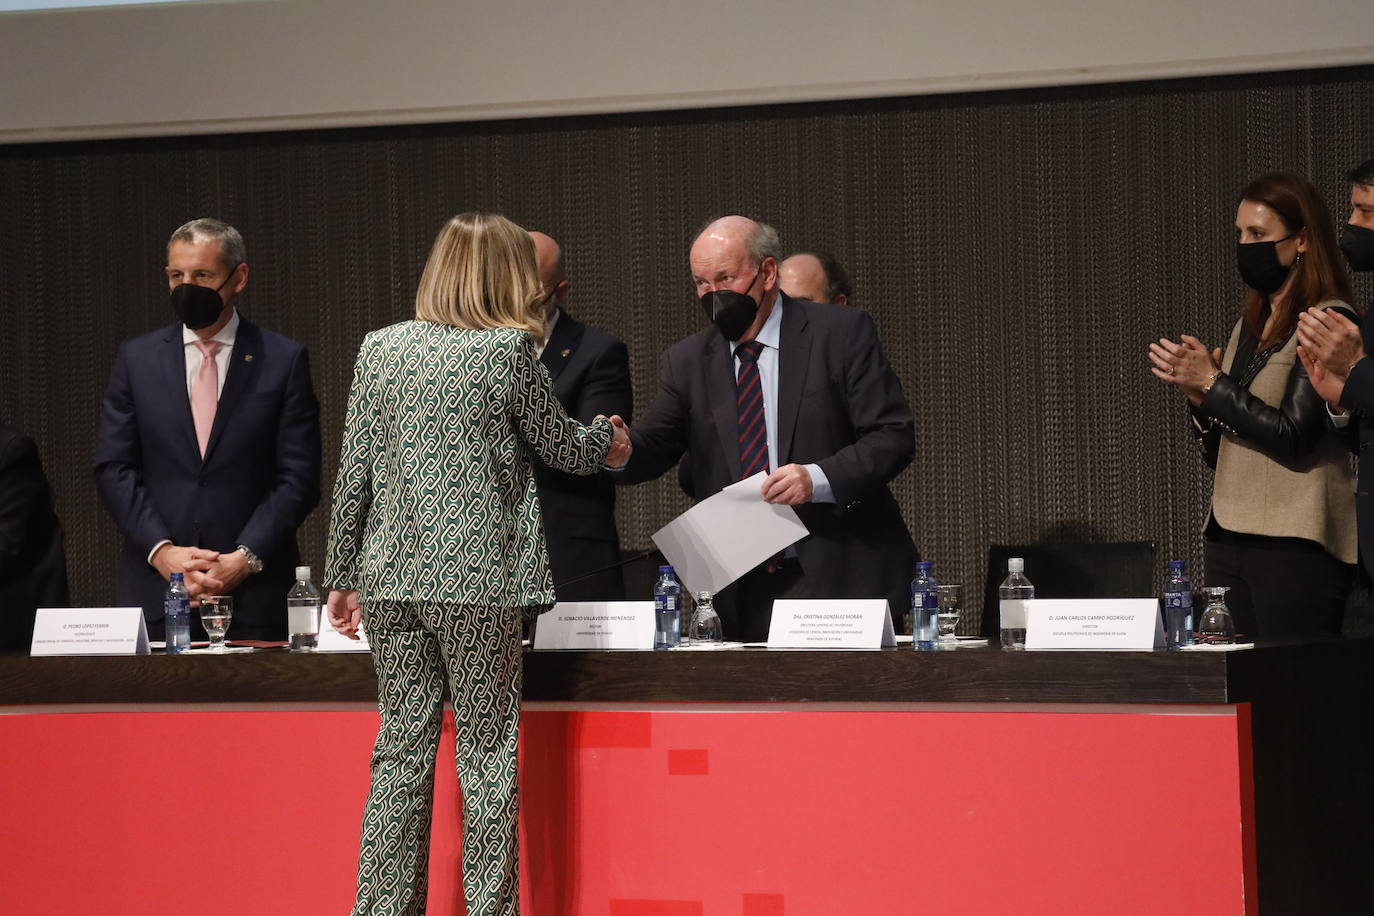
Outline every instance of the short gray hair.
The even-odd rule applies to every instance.
[[[197,218],[184,224],[173,232],[168,242],[168,249],[176,242],[186,242],[194,244],[209,241],[216,241],[220,243],[220,258],[227,268],[233,269],[246,261],[246,248],[241,234],[232,226],[214,218]]]
[[[756,227],[744,240],[746,251],[753,263],[759,264],[766,258],[772,258],[779,264],[782,260],[782,248],[778,232],[771,225],[755,220],[750,220]],[[706,221],[695,234],[694,239],[698,239],[710,228],[727,217],[722,216]]]
[[[757,265],[767,258],[773,258],[777,264],[782,262],[782,249],[778,232],[770,225],[756,221],[757,229],[750,234],[745,240],[746,247],[752,261]]]

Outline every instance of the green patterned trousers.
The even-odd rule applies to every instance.
[[[425,910],[435,759],[441,732],[443,688],[446,682],[453,702],[457,741],[456,756],[463,804],[462,871],[468,916],[519,916],[517,748],[522,667],[520,608],[438,604],[364,603],[364,623],[376,669],[381,723],[371,760],[371,782],[361,830],[357,894],[352,916],[421,916]]]

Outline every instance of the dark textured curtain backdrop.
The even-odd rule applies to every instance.
[[[1340,223],[1348,213],[1343,171],[1374,153],[1374,67],[1234,77],[788,106],[369,129],[0,147],[0,414],[37,438],[65,526],[75,602],[91,606],[111,602],[118,533],[97,500],[90,466],[100,403],[117,341],[171,321],[162,270],[168,233],[188,218],[214,215],[238,226],[247,240],[251,274],[240,308],[248,318],[308,344],[322,407],[326,496],[300,535],[307,563],[320,568],[341,425],[356,346],[367,331],[412,315],[414,289],[431,241],[444,219],[466,209],[493,208],[562,242],[572,287],[569,311],[624,338],[630,346],[638,410],[654,398],[659,351],[704,323],[688,282],[687,246],[704,220],[735,211],[773,223],[789,248],[828,248],[847,265],[918,416],[917,457],[893,485],[914,535],[942,581],[966,583],[975,628],[987,545],[1041,539],[1154,540],[1161,555],[1199,561],[1210,481],[1185,430],[1183,399],[1148,374],[1144,348],[1155,337],[1190,332],[1220,346],[1241,308],[1231,228],[1238,189],[1260,172],[1289,167],[1312,177]],[[626,547],[648,547],[650,534],[689,504],[672,476],[621,493],[620,525]]]

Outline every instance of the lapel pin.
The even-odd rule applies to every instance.
[[[243,358],[244,362],[252,362],[253,358],[252,354],[245,354]]]
[[[566,348],[561,351],[561,358],[568,358],[572,350]]]

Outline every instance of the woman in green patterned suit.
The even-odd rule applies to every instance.
[[[440,231],[422,275],[416,299],[416,318],[367,335],[357,357],[333,502],[326,571],[329,618],[336,630],[353,637],[364,622],[378,678],[380,727],[371,762],[371,783],[362,826],[355,916],[424,913],[434,765],[440,735],[443,691],[446,682],[455,708],[458,767],[463,794],[463,880],[469,916],[514,916],[519,911],[517,746],[522,665],[521,620],[554,602],[530,454],[557,469],[584,474],[626,462],[630,444],[622,426],[602,417],[585,427],[565,415],[532,343],[545,332],[534,244],[526,232],[497,214],[469,213],[452,218]]]

